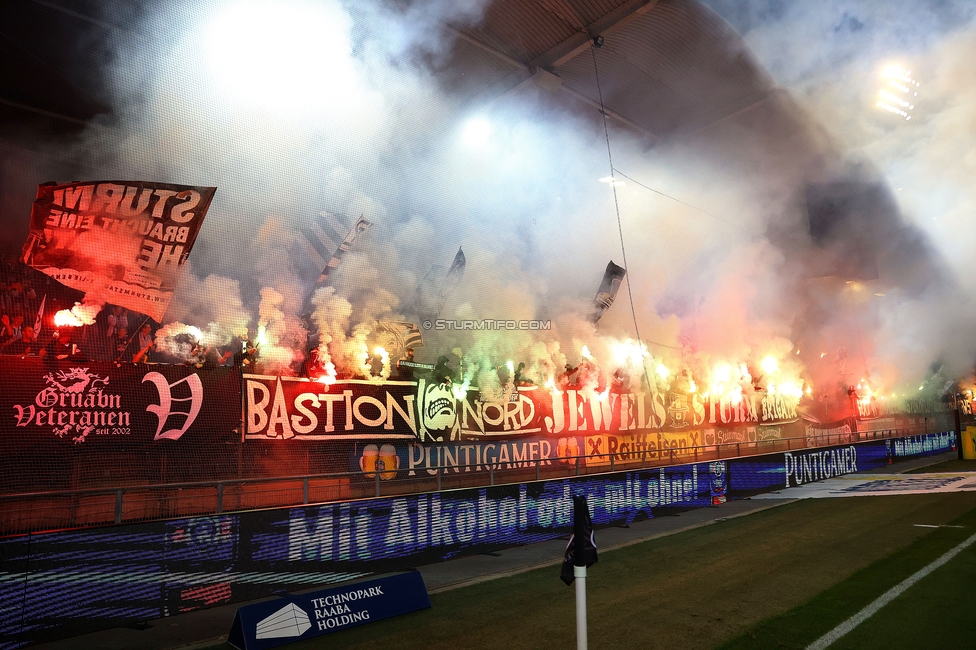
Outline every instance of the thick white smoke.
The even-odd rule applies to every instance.
[[[943,366],[943,374],[951,378],[971,374],[976,356],[974,298],[967,253],[976,242],[971,216],[976,208],[976,187],[970,182],[976,169],[976,122],[973,109],[976,99],[971,63],[976,53],[976,6],[968,2],[923,3],[903,2],[857,5],[843,2],[774,4],[769,2],[731,3],[721,1],[710,3],[731,20],[778,82],[790,88],[806,110],[818,119],[832,140],[844,146],[849,159],[869,168],[890,187],[900,213],[895,217],[914,227],[926,240],[947,273],[920,290],[902,284],[848,288],[847,330],[861,329],[861,337],[848,336],[850,357],[857,358],[857,367],[881,377],[893,392],[913,391],[933,367]],[[887,81],[882,73],[891,65],[907,70],[920,83],[907,95],[912,102],[911,121],[880,111],[876,104]],[[889,275],[910,273],[913,266],[922,266],[913,250],[903,250]],[[841,322],[827,326],[839,330]]]
[[[623,382],[649,381],[657,388],[698,383],[723,391],[750,390],[752,386],[857,381],[864,374],[887,388],[921,380],[934,360],[956,361],[956,375],[974,358],[971,321],[955,313],[970,294],[961,255],[976,235],[966,220],[973,208],[974,93],[966,64],[976,52],[970,14],[955,5],[957,27],[916,20],[911,34],[885,32],[886,7],[868,19],[846,13],[841,3],[784,5],[779,14],[720,6],[782,87],[762,105],[784,117],[773,130],[746,115],[649,150],[632,133],[610,127],[615,166],[633,179],[615,188],[597,180],[610,174],[603,123],[539,90],[516,93],[478,114],[465,114],[435,71],[450,61],[453,33],[442,25],[478,22],[486,3],[416,3],[404,11],[377,3],[219,2],[153,10],[136,42],[122,44],[114,68],[118,124],[91,129],[83,148],[97,176],[212,185],[219,187],[168,319],[237,334],[249,327],[262,337],[261,360],[276,372],[296,372],[306,347],[302,309],[317,327],[319,363],[350,374],[389,376],[390,360],[377,353],[380,320],[420,320],[417,289],[462,246],[468,260],[464,278],[434,315],[446,320],[549,320],[547,331],[427,331],[417,359],[431,363],[445,353],[470,382],[501,390],[506,362],[526,362],[525,374],[539,383],[553,380],[566,365],[579,366],[584,344],[605,373],[592,386],[601,390],[616,367],[626,367]],[[930,235],[962,291],[943,284],[915,294],[890,286],[815,279],[824,257],[811,244],[803,187],[852,178],[852,169],[871,181],[889,181],[905,220]],[[895,37],[914,46],[911,64],[926,75],[925,113],[911,128],[888,128],[866,98]],[[301,233],[321,212],[374,223],[334,273],[331,286],[310,297],[308,257]],[[607,260],[623,264],[620,230],[626,246],[628,280],[597,328],[586,318]],[[488,136],[476,142],[464,137],[465,122],[475,116],[491,125]],[[639,182],[695,205],[690,207],[640,187]],[[759,369],[770,355],[780,361],[775,372]],[[637,324],[647,352],[634,351]]]

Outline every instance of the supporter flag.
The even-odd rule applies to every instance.
[[[390,353],[394,356],[401,355],[408,348],[415,348],[424,346],[422,334],[417,325],[409,322],[401,321],[379,321],[379,328],[389,333],[394,341]]]
[[[451,265],[445,274],[442,266],[432,266],[417,289],[417,310],[425,319],[436,318],[439,314],[447,297],[460,283],[463,278],[467,260],[460,246]]]
[[[456,288],[463,278],[466,265],[466,259],[460,246],[459,249],[448,271],[441,293],[442,301],[451,292]]]
[[[37,316],[36,315],[34,326],[35,336],[39,337],[41,333],[41,328],[43,316],[45,308],[46,300],[46,294],[42,299]]]
[[[328,278],[332,270],[338,266],[338,262],[359,235],[371,226],[370,222],[361,217],[350,227],[348,218],[328,212],[322,212],[311,220],[309,224],[298,229],[304,236],[307,252],[312,264],[316,270],[315,278]],[[338,260],[330,266],[334,258]],[[342,244],[348,244],[344,249]]]
[[[345,255],[352,247],[360,235],[366,232],[372,226],[371,222],[360,216],[351,229],[332,251],[316,283],[316,288],[327,285],[333,271],[338,267]],[[331,237],[321,229],[321,224],[332,224],[334,220],[326,220],[313,223],[313,227],[309,229],[303,229],[306,238],[317,253],[328,251],[325,241],[332,242]],[[326,235],[325,240],[319,239],[320,235]],[[319,247],[315,248],[314,241],[318,242]],[[315,226],[320,226],[317,232]],[[333,229],[331,234],[337,234]]]
[[[299,231],[303,234],[307,252],[312,263],[317,270],[316,277],[321,273],[343,239],[343,233],[348,231],[349,225],[343,217],[327,212],[322,212],[311,220],[308,225],[299,227]]]
[[[22,262],[39,270],[69,287],[85,292],[87,303],[112,303],[161,320],[172,297],[180,270],[186,262],[216,190],[212,187],[198,187],[138,181],[89,181],[65,184],[47,183],[40,185],[32,209],[29,234],[20,258]]]
[[[595,323],[599,321],[607,310],[613,303],[620,285],[626,274],[626,270],[610,261],[607,266],[600,286],[594,300],[593,311],[590,318],[591,322]]]
[[[597,562],[597,551],[595,543],[594,531],[585,496],[577,495],[573,497],[574,507],[574,531],[570,538],[565,551],[564,560],[561,569],[560,577],[567,586],[574,582],[574,566],[582,566],[589,567]]]

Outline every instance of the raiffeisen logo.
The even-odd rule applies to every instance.
[[[37,426],[49,430],[60,438],[68,436],[77,444],[84,442],[90,434],[103,435],[127,435],[131,434],[130,411],[123,410],[121,395],[108,392],[109,379],[90,372],[88,368],[73,367],[67,370],[61,370],[44,376],[47,386],[36,395],[33,404],[14,406],[17,427]]]

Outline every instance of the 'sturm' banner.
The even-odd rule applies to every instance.
[[[735,403],[676,393],[600,393],[590,390],[553,390],[535,386],[520,387],[490,395],[472,386],[463,391],[422,378],[417,381],[384,381],[346,380],[328,384],[303,378],[245,375],[246,439],[415,439],[440,442],[515,437],[541,434],[555,437],[579,434],[619,434],[619,445],[645,445],[641,433],[667,434],[666,446],[679,447],[707,444],[724,444],[782,437],[781,426],[798,421],[797,399],[779,395],[745,397]],[[618,444],[616,440],[604,440],[607,446]]]
[[[32,209],[30,231],[22,252],[21,261],[43,272],[67,286],[85,292],[90,300],[120,305],[160,321],[172,297],[177,272],[185,263],[216,190],[212,187],[197,187],[137,181],[88,181],[60,185],[52,183],[40,185]]]

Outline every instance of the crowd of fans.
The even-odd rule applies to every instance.
[[[45,312],[60,304],[73,304],[73,300],[80,295],[43,274],[37,272],[12,258],[0,255],[0,354],[33,355],[43,354],[51,337],[52,332],[45,332],[45,323],[50,322],[51,311],[42,315],[41,308],[43,302]]]
[[[56,327],[54,316],[59,310],[70,308],[84,297],[82,293],[71,289],[14,259],[0,256],[0,355],[35,356],[82,361],[183,363],[197,368],[253,364],[258,356],[258,347],[245,338],[235,339],[225,346],[207,346],[190,339],[180,342],[190,349],[190,353],[180,358],[170,356],[160,351],[155,342],[156,323],[145,316],[116,305],[106,305],[90,325]],[[459,359],[458,368],[450,366],[447,356],[440,356],[435,364],[415,363],[412,348],[408,348],[397,366],[396,379],[412,381],[417,373],[429,375],[433,381],[446,384],[458,383],[464,373],[463,360]],[[594,369],[584,360],[575,367],[568,364],[563,372],[555,374],[556,384],[562,389],[583,384]],[[516,366],[489,368],[498,372],[500,383],[526,387],[535,383],[526,375],[524,362]],[[325,372],[313,349],[302,369],[302,374],[315,377]],[[612,377],[613,384],[620,384],[626,379],[618,373]],[[377,373],[381,364],[378,357],[372,360]],[[338,374],[336,379],[354,378]]]
[[[183,341],[192,350],[188,356],[175,357],[160,350],[154,337],[159,325],[146,316],[116,305],[105,305],[90,324],[75,327],[56,325],[55,315],[59,310],[69,309],[84,298],[83,293],[69,288],[12,257],[0,256],[0,355],[41,357],[79,361],[183,363],[199,368],[226,365],[251,365],[257,356],[257,347],[245,338],[235,339],[225,346],[206,346],[197,341]]]
[[[11,258],[0,257],[0,354],[14,356],[37,356],[66,359],[108,361],[149,361],[153,352],[153,323],[147,318],[118,306],[108,306],[99,313],[94,323],[78,327],[56,326],[54,317],[59,310],[68,309],[83,298],[82,294]]]

